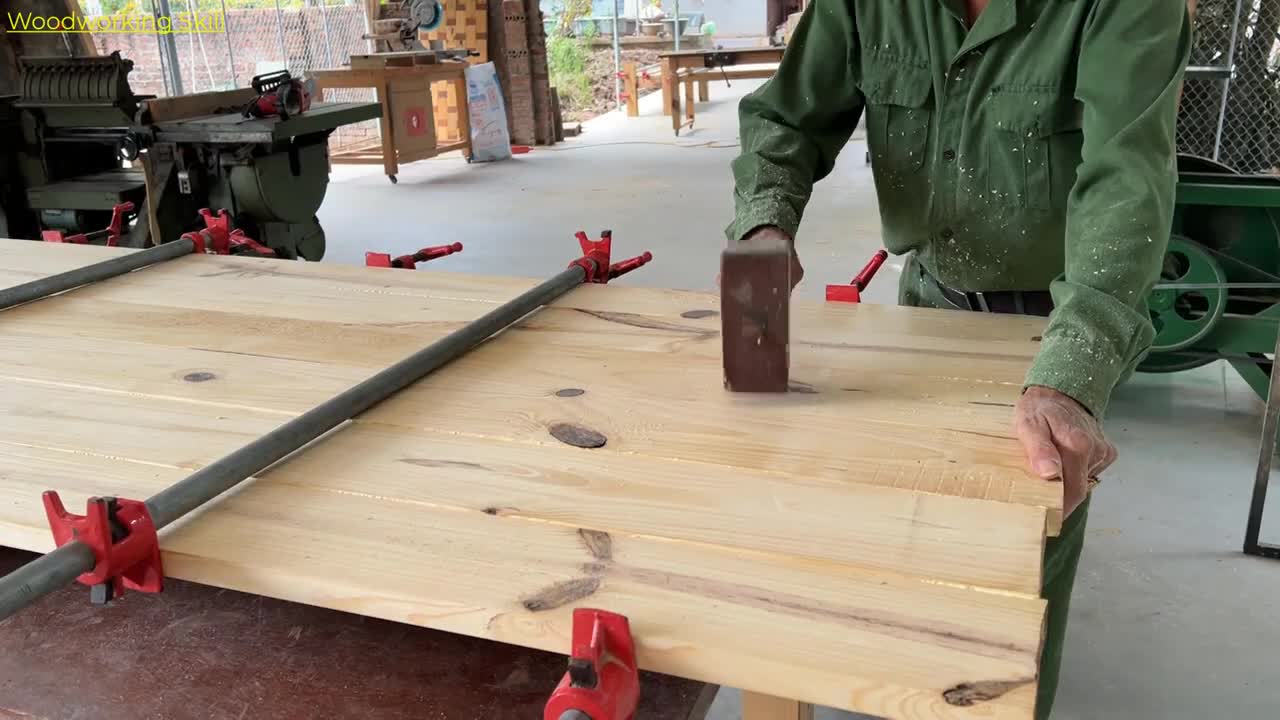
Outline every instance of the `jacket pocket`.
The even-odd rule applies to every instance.
[[[866,104],[868,142],[874,171],[883,171],[890,174],[918,172],[925,164],[932,111],[932,81],[929,69],[906,65],[888,65],[880,63],[873,74],[869,73],[864,77],[862,90]]]
[[[989,98],[986,109],[989,125],[994,124],[988,155],[988,187],[997,203],[1039,210],[1064,209],[1075,177],[1082,141],[1082,106],[1071,97],[1064,97],[1054,88],[1037,89],[1029,91],[1000,91]]]

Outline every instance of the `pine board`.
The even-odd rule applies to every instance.
[[[1038,322],[869,306],[798,305],[794,375],[814,391],[769,398],[731,397],[720,388],[715,298],[704,294],[627,288],[624,281],[607,287],[584,287],[245,485],[162,537],[167,572],[176,577],[554,651],[566,649],[572,606],[605,607],[631,616],[645,667],[677,675],[894,718],[1030,718],[1044,607],[1037,592],[1044,537],[1060,515],[1060,487],[1028,477],[1007,426],[1021,376],[1035,349]],[[76,505],[93,492],[143,498],[517,294],[537,281],[230,258],[188,257],[0,314],[0,544],[48,551],[38,491],[57,487]],[[0,286],[75,266],[122,251],[0,240]],[[563,446],[546,432],[554,421],[585,425],[608,436],[606,447],[591,451]],[[968,683],[995,697],[968,706],[957,704],[955,689]]]

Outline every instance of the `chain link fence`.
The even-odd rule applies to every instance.
[[[286,68],[298,76],[309,70],[339,67],[347,63],[351,54],[372,52],[372,44],[361,37],[369,31],[361,0],[140,0],[80,0],[81,10],[90,21],[111,16],[138,18],[172,18],[170,33],[140,32],[94,32],[94,44],[102,55],[117,51],[135,63],[129,78],[133,92],[161,97],[246,87],[255,75]],[[370,121],[340,128],[334,137],[335,145],[361,144],[377,137],[378,121]],[[327,90],[325,101],[374,101],[373,90]]]
[[[1197,10],[1195,39],[1177,127],[1179,151],[1215,160],[1241,173],[1280,173],[1280,0],[1200,0]]]

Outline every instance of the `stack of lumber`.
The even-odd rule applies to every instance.
[[[626,287],[625,282],[581,288],[162,533],[165,569],[173,577],[530,647],[567,652],[573,607],[596,607],[629,615],[645,669],[890,718],[1032,718],[1045,603],[1039,596],[1043,544],[1061,525],[1061,486],[1029,477],[1010,427],[1012,407],[1043,327],[1040,320],[867,305],[795,304],[792,322],[793,393],[770,396],[734,395],[722,390],[718,304],[712,295]],[[95,493],[144,498],[519,294],[537,280],[207,256],[190,256],[0,313],[0,544],[40,551],[51,549],[39,492],[58,488],[73,508]],[[129,251],[0,240],[0,285],[11,285]],[[595,449],[570,446],[564,438],[594,439]]]

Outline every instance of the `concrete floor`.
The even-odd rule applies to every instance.
[[[1116,392],[1106,429],[1122,453],[1095,495],[1087,545],[1072,604],[1072,621],[1054,720],[1172,720],[1220,717],[1236,720],[1272,720],[1280,716],[1277,649],[1280,645],[1280,562],[1249,558],[1239,553],[1258,445],[1261,405],[1228,367],[1219,364],[1177,375],[1140,375]],[[711,290],[732,208],[730,162],[737,153],[735,101],[756,83],[712,86],[712,103],[698,105],[697,128],[675,139],[654,95],[643,99],[640,119],[614,113],[591,122],[581,137],[499,164],[469,166],[454,156],[405,166],[395,187],[374,167],[338,167],[320,218],[329,235],[328,262],[361,262],[366,249],[406,253],[423,245],[462,241],[465,253],[432,264],[432,270],[549,276],[577,254],[573,231],[613,228],[619,256],[652,250],[656,261],[623,283]],[[880,245],[875,197],[862,140],[854,138],[835,171],[815,192],[798,241],[807,272],[800,295],[818,299],[827,282],[846,282]],[[900,263],[890,262],[865,297],[872,302],[893,302]],[[739,717],[737,692],[725,690],[711,712],[716,720]],[[1280,543],[1280,502],[1273,502],[1264,535]],[[854,716],[820,710],[819,720]]]

